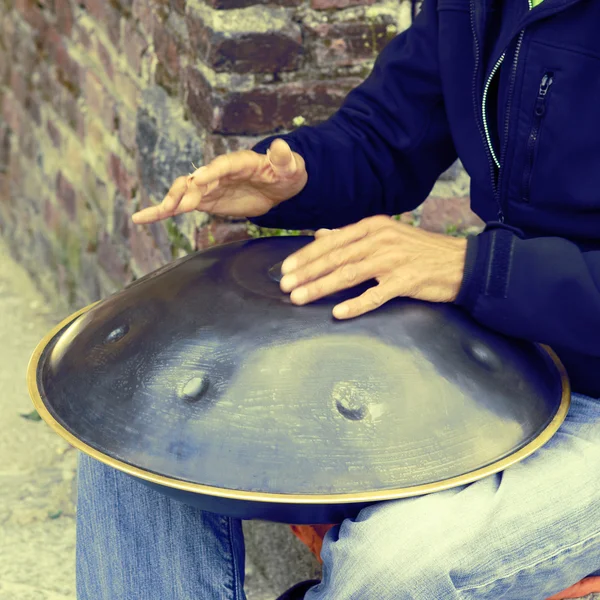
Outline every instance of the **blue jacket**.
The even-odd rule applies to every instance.
[[[530,12],[527,0],[426,0],[412,27],[388,43],[365,82],[348,94],[340,110],[318,126],[300,128],[283,137],[306,161],[309,182],[300,194],[253,221],[265,227],[299,228],[340,227],[374,214],[396,214],[412,210],[424,201],[439,175],[459,157],[471,177],[471,207],[488,224],[484,232],[469,241],[464,279],[457,301],[481,324],[508,335],[551,345],[565,364],[574,390],[600,398],[600,2],[593,0],[546,0]],[[257,152],[265,152],[273,136],[254,147]]]

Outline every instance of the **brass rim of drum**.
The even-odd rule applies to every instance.
[[[236,490],[193,483],[164,476],[144,470],[108,456],[83,442],[57,422],[46,407],[37,385],[37,375],[39,363],[46,346],[50,344],[58,333],[78,317],[88,311],[99,302],[96,302],[85,307],[69,316],[51,330],[38,345],[31,356],[27,372],[28,391],[35,407],[42,419],[61,437],[77,449],[97,460],[116,469],[138,478],[160,485],[188,492],[229,499],[258,502],[288,504],[336,504],[374,502],[398,499],[427,494],[467,484],[504,470],[528,457],[550,440],[557,431],[565,419],[570,405],[571,393],[569,380],[565,369],[555,352],[546,345],[538,344],[550,357],[560,374],[562,391],[561,402],[557,412],[546,428],[533,440],[516,452],[492,464],[460,476],[433,483],[409,487],[358,493],[332,494],[282,494]]]

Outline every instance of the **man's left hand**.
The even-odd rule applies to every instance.
[[[314,241],[289,257],[282,263],[281,291],[290,292],[293,304],[302,305],[373,279],[379,283],[355,298],[334,306],[333,315],[339,319],[352,318],[373,310],[395,297],[409,297],[431,302],[446,303],[456,299],[463,278],[467,241],[462,239],[430,232],[398,222],[387,216],[374,216],[338,230],[318,230]]]

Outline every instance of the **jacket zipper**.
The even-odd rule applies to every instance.
[[[470,0],[470,17],[471,27],[475,48],[475,60],[473,81],[472,88],[472,97],[476,115],[480,112],[477,89],[479,64],[480,60],[480,48],[475,25],[475,0]],[[486,154],[489,164],[493,193],[498,205],[498,219],[502,224],[504,221],[504,216],[501,204],[499,203],[496,191],[496,169],[493,156],[490,149],[491,144],[488,143],[489,131],[487,135],[484,127],[485,119],[481,120],[476,117],[477,126],[481,137],[485,143]]]
[[[492,158],[497,168],[500,169],[501,164],[495,153],[492,142],[487,119],[487,100],[490,86],[499,68],[503,62],[505,57],[505,53],[503,53],[494,66],[485,84],[484,88],[482,104],[482,118],[486,142],[488,146]]]
[[[510,118],[515,85],[518,61],[524,35],[524,30],[522,30],[519,35],[515,49],[509,86],[509,90],[506,107],[506,115],[504,125],[504,142],[501,150],[500,161],[502,163],[504,162],[508,145]],[[505,169],[500,168],[499,170],[496,194],[497,194],[497,201],[500,205],[500,198],[502,187],[503,177]]]
[[[487,120],[487,98],[492,81],[505,58],[506,53],[502,54],[495,64],[485,84],[481,109],[483,129],[479,125],[480,133],[484,138],[490,166],[493,193],[498,207],[498,220],[504,224],[504,213],[500,197],[501,184],[503,171],[501,167],[507,147],[510,111],[516,76],[517,64],[524,34],[523,29],[519,36],[514,57],[506,109],[506,114],[504,130],[504,142],[499,159],[496,155],[492,143]],[[480,57],[479,44],[476,33],[474,14],[474,2],[471,0],[470,5],[471,27],[475,43],[475,74],[473,82],[473,90],[474,100],[476,103],[476,76]],[[533,9],[532,0],[528,0],[529,10]],[[498,173],[496,177],[496,168]]]
[[[522,198],[523,202],[530,203],[530,191],[534,160],[541,127],[546,110],[547,95],[554,80],[554,73],[546,72],[541,80],[535,104],[533,122],[527,145],[527,151],[524,175],[523,176],[523,193]]]

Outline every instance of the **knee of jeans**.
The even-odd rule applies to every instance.
[[[323,584],[317,589],[318,594],[313,596],[308,595],[307,600],[327,599],[352,600],[359,598],[399,599],[404,598],[433,598],[443,590],[447,598],[452,598],[456,592],[449,578],[449,573],[452,567],[452,555],[443,545],[429,539],[411,540],[410,545],[400,538],[372,535],[363,524],[351,522],[332,533],[332,537],[323,545],[322,555],[324,566]],[[407,590],[423,590],[421,595],[407,595]]]

